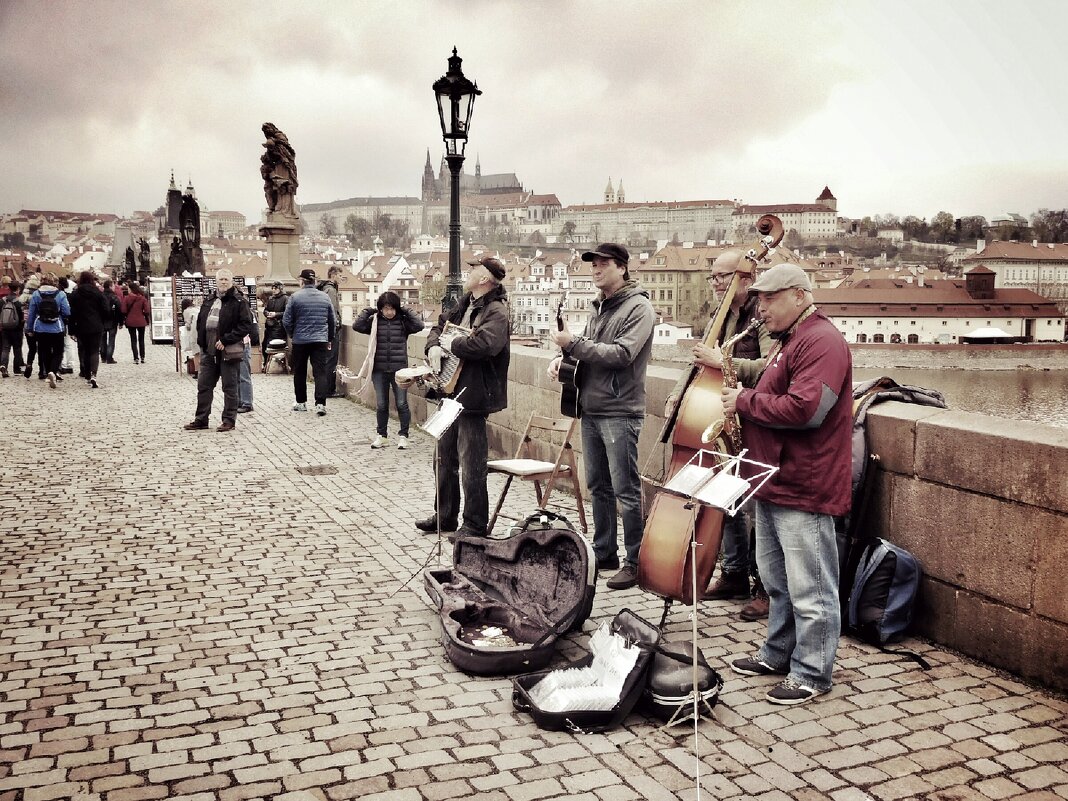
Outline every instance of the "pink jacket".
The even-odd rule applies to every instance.
[[[755,497],[787,508],[838,516],[848,513],[851,501],[851,417],[852,395],[851,354],[843,336],[827,317],[817,310],[799,326],[764,371],[754,389],[744,389],[739,395],[737,408],[742,421],[743,442],[753,460],[780,468],[758,492]]]

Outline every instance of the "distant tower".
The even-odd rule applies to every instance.
[[[625,194],[622,179],[620,180],[616,194],[616,202],[622,205],[625,201]]]
[[[615,192],[613,188],[610,176],[604,193],[604,204],[614,204],[616,200]]]
[[[422,198],[424,202],[434,200],[435,198],[435,180],[431,160],[429,148],[428,148],[423,172],[422,183]]]
[[[837,212],[837,201],[827,185],[820,195],[816,200],[816,205],[821,205],[833,211]]]
[[[476,192],[481,192],[481,174],[480,159],[478,155],[476,155],[475,181],[476,183]]]
[[[186,186],[185,194],[192,196],[195,200],[196,194],[190,176],[188,179],[187,188]]]
[[[165,229],[176,231],[180,229],[179,215],[182,203],[182,193],[177,187],[175,182],[173,168],[171,172],[170,184],[167,191],[165,204],[166,210],[166,214]]]

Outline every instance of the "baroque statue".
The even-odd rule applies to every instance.
[[[264,151],[261,157],[261,175],[264,181],[264,190],[269,211],[292,217],[297,217],[295,198],[298,182],[294,151],[285,134],[270,122],[263,124],[262,130],[267,140],[263,143]]]

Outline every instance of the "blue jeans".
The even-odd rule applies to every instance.
[[[758,658],[776,668],[789,667],[789,676],[805,686],[823,691],[831,687],[834,661],[839,639],[841,622],[839,602],[839,563],[837,542],[833,518],[829,515],[793,510],[758,499],[755,503],[757,560],[762,581],[770,599],[767,641],[760,650]]]
[[[399,436],[408,437],[411,417],[410,409],[407,398],[407,389],[398,386],[395,377],[395,371],[372,371],[372,380],[376,395],[376,412],[377,434],[386,437],[389,418],[389,392],[392,387],[400,424]]]
[[[244,347],[244,354],[240,364],[238,390],[239,402],[239,406],[244,407],[253,407],[253,386],[251,376],[251,346],[247,344]]]
[[[443,527],[458,520],[461,483],[463,491],[463,526],[485,534],[489,522],[487,480],[488,442],[486,428],[487,415],[462,413],[440,439],[437,446],[438,460],[438,504],[437,513]]]
[[[643,421],[643,417],[605,417],[583,416],[581,425],[586,481],[592,501],[595,534],[593,544],[596,557],[600,560],[615,557],[617,553],[617,512],[622,515],[626,563],[637,565],[643,530],[640,477],[638,463],[638,440]]]

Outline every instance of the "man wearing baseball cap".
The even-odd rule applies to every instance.
[[[582,437],[586,479],[593,505],[595,553],[598,571],[620,569],[607,583],[609,589],[626,589],[637,584],[637,562],[644,529],[641,505],[641,484],[636,446],[646,411],[645,379],[651,352],[655,313],[647,291],[629,277],[629,253],[621,244],[605,243],[582,255],[583,261],[592,262],[593,284],[601,291],[583,335],[577,337],[566,330],[552,333],[555,343],[580,363],[576,378],[582,410]],[[621,568],[618,556],[617,520],[622,515],[626,559]],[[550,363],[548,376],[557,381],[561,360],[559,356]]]
[[[507,407],[507,377],[510,358],[510,323],[505,290],[501,283],[507,274],[502,262],[493,256],[467,262],[470,269],[464,286],[465,292],[455,307],[440,316],[427,338],[426,354],[434,370],[440,372],[443,360],[447,357],[442,334],[448,322],[471,330],[471,334],[455,336],[447,345],[450,353],[463,362],[454,393],[464,410],[438,441],[437,507],[433,516],[416,522],[416,527],[424,532],[455,531],[459,537],[486,537],[489,519],[487,481],[488,442],[486,428],[487,416]],[[457,528],[460,516],[460,497],[461,483],[463,491],[462,527]]]
[[[786,678],[765,695],[769,702],[785,705],[802,704],[829,691],[840,632],[839,567],[834,518],[849,512],[851,485],[851,355],[842,334],[814,305],[809,278],[798,264],[780,263],[765,271],[748,290],[757,296],[759,312],[775,342],[755,388],[722,388],[724,412],[741,416],[743,441],[750,459],[779,468],[755,494],[757,564],[770,601],[767,640],[754,657],[738,658],[730,664],[735,673],[749,676],[782,675]]]
[[[282,319],[283,325],[292,341],[292,365],[295,396],[294,412],[307,412],[307,367],[310,359],[313,373],[315,409],[319,416],[326,415],[326,400],[328,393],[327,368],[330,349],[335,346],[335,333],[337,329],[333,307],[328,297],[316,287],[316,275],[314,270],[305,268],[300,272],[301,288],[292,295],[286,304]]]

